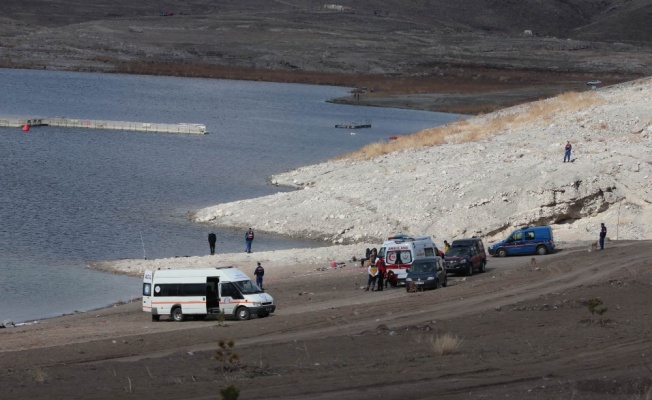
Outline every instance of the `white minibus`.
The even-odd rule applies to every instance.
[[[176,321],[183,321],[186,315],[205,317],[210,314],[218,314],[223,311],[226,316],[233,316],[240,320],[248,320],[252,314],[265,318],[275,311],[276,306],[271,296],[260,289],[248,276],[238,269],[233,267],[220,267],[218,268],[188,269],[145,271],[143,285],[143,311],[152,313],[152,321],[159,321],[161,316],[169,316]]]

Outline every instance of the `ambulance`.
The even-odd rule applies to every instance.
[[[175,321],[183,321],[187,315],[203,318],[211,314],[218,314],[222,312],[228,316],[232,316],[240,320],[248,320],[252,314],[260,318],[269,316],[276,308],[272,296],[264,292],[243,272],[236,268],[230,266],[214,268],[144,271],[142,307],[143,311],[152,313],[152,321],[159,321],[161,316],[168,316]]]
[[[390,285],[394,286],[401,285],[405,285],[405,280],[407,277],[407,270],[414,261],[428,257],[435,257],[440,255],[440,253],[430,236],[414,236],[399,234],[388,238],[383,244],[377,255],[384,260],[387,279]]]

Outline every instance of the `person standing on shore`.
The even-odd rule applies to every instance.
[[[262,290],[263,290],[263,283],[264,269],[259,261],[258,263],[257,261],[257,266],[254,272],[254,276],[256,277],[256,283],[258,287]]]
[[[601,228],[599,238],[600,251],[604,249],[604,242],[606,237],[607,231],[607,229],[604,223],[601,223]]]
[[[250,253],[251,253],[251,246],[254,239],[254,233],[251,227],[246,233],[245,236],[246,247],[245,252]]]
[[[210,255],[215,255],[216,234],[212,232],[208,234],[208,240],[210,248]]]
[[[570,162],[571,160],[571,154],[572,146],[569,140],[567,143],[565,147],[565,151],[564,160],[563,162]]]
[[[450,245],[445,239],[444,242],[444,252],[448,252],[449,248],[450,250]]]

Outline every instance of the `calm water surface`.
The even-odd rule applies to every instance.
[[[188,221],[188,211],[220,203],[268,195],[282,190],[265,182],[271,174],[322,161],[392,135],[408,133],[456,120],[456,115],[439,113],[329,104],[326,99],[347,95],[347,88],[218,80],[0,69],[0,116],[59,117],[169,123],[189,122],[207,124],[210,135],[183,135],[40,127],[25,133],[17,128],[0,128],[0,321],[7,318],[19,322],[96,308],[140,296],[140,279],[97,272],[84,268],[87,262],[112,259],[208,255],[207,233],[213,228]],[[324,244],[257,233],[253,251],[319,246]],[[243,251],[243,231],[218,230],[217,252]],[[368,120],[373,120],[373,127],[350,134],[350,130],[333,128],[335,124]]]

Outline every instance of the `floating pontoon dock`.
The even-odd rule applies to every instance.
[[[335,127],[336,128],[357,129],[364,128],[370,128],[372,127],[371,120],[368,120],[363,123],[354,122],[347,124],[336,124]]]
[[[98,120],[76,119],[61,117],[37,118],[21,118],[5,117],[0,119],[0,127],[23,127],[26,125],[30,127],[49,126],[78,128],[122,130],[129,131],[168,133],[195,134],[204,134],[208,133],[204,124],[181,123],[177,124],[153,123],[118,121]]]

